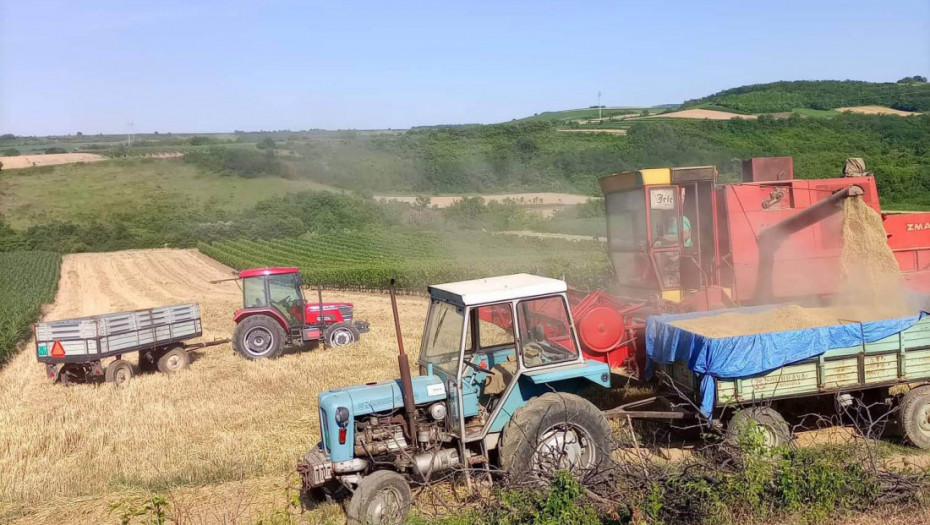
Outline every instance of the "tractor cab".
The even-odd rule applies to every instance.
[[[430,303],[419,356],[420,376],[410,377],[406,356],[399,343],[401,379],[334,389],[319,394],[321,441],[297,464],[304,492],[309,498],[338,494],[348,488],[352,495],[346,508],[348,523],[403,523],[410,504],[409,483],[442,479],[446,470],[494,463],[517,478],[564,470],[580,473],[598,468],[610,455],[610,428],[604,415],[591,403],[576,394],[589,385],[611,386],[608,364],[584,359],[574,327],[564,281],[525,274],[519,274],[429,286]],[[400,321],[395,307],[395,327],[400,333]]]
[[[605,199],[607,217],[609,253],[621,293],[625,296],[647,299],[656,298],[678,304],[687,295],[717,283],[716,199],[714,188],[717,172],[713,166],[706,167],[648,169],[612,175],[599,180]]]
[[[360,334],[368,331],[368,323],[353,321],[353,304],[343,302],[322,303],[321,293],[318,301],[306,302],[301,290],[303,282],[297,267],[270,267],[244,270],[237,275],[242,282],[243,307],[235,313],[234,318],[237,326],[232,343],[237,352],[250,359],[277,357],[287,344],[302,345],[321,340],[329,347],[346,346],[359,340]]]
[[[273,309],[276,315],[280,316],[288,327],[299,327],[304,324],[305,316],[305,302],[301,292],[302,278],[297,268],[290,267],[284,268],[278,267],[243,270],[238,275],[242,279],[243,301],[243,309]]]
[[[502,414],[513,410],[534,387],[536,376],[572,365],[583,368],[585,363],[571,317],[566,284],[559,280],[524,274],[519,274],[429,287],[431,301],[420,353],[420,375],[437,376],[444,382],[448,397],[447,429],[468,442],[484,438],[489,433],[500,432],[508,417]]]

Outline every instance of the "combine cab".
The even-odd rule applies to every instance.
[[[237,325],[233,336],[232,345],[236,352],[249,359],[261,359],[274,358],[281,354],[285,345],[299,346],[322,340],[327,347],[347,346],[358,341],[361,333],[369,332],[368,322],[353,321],[353,305],[349,303],[323,303],[321,298],[316,302],[307,302],[301,292],[301,277],[296,267],[274,267],[242,270],[237,277],[242,280],[243,308],[235,312],[234,319]]]

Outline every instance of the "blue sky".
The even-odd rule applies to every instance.
[[[0,133],[47,134],[126,132],[131,121],[136,132],[199,132],[270,129],[398,128],[430,124],[504,121],[547,110],[593,106],[599,90],[606,105],[648,105],[679,102],[743,84],[796,79],[855,79],[890,82],[914,74],[930,76],[930,1],[756,1],[514,2],[473,0],[469,2],[315,2],[290,0],[237,2],[0,0]]]

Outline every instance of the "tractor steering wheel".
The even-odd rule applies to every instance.
[[[468,360],[463,360],[463,364],[464,364],[473,369],[477,372],[481,373],[485,373],[489,375],[495,375],[496,373],[489,369],[485,369],[474,363]]]

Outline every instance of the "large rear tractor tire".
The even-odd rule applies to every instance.
[[[396,472],[388,470],[380,470],[362,478],[348,504],[346,511],[348,525],[402,525],[405,521],[412,503],[412,495],[408,484],[405,478]]]
[[[285,332],[279,323],[271,317],[259,314],[247,317],[238,324],[235,330],[232,342],[233,349],[242,356],[250,360],[263,359],[272,359],[277,357],[282,353],[285,340]]]
[[[190,355],[182,348],[176,347],[168,350],[160,355],[157,361],[157,367],[158,371],[167,374],[172,374],[187,368],[190,362]]]
[[[919,448],[926,450],[930,449],[930,385],[914,388],[906,393],[901,403],[898,416],[903,436],[910,443]]]
[[[105,381],[108,383],[112,383],[118,385],[123,385],[131,379],[133,375],[133,370],[132,366],[127,360],[121,359],[116,359],[107,366],[105,370]]]
[[[500,461],[503,469],[513,476],[532,475],[548,477],[560,470],[567,470],[577,475],[586,471],[595,470],[609,460],[611,452],[610,429],[606,418],[592,403],[576,395],[565,393],[547,393],[531,400],[516,411],[504,429],[500,449]]]
[[[360,338],[360,333],[353,325],[346,323],[335,323],[325,329],[323,333],[323,340],[327,347],[332,348],[348,346],[358,342]]]
[[[762,406],[756,406],[738,410],[728,422],[726,430],[726,442],[733,446],[749,446],[756,443],[764,449],[769,449],[788,444],[792,442],[792,432],[784,418],[775,410],[770,407]]]

